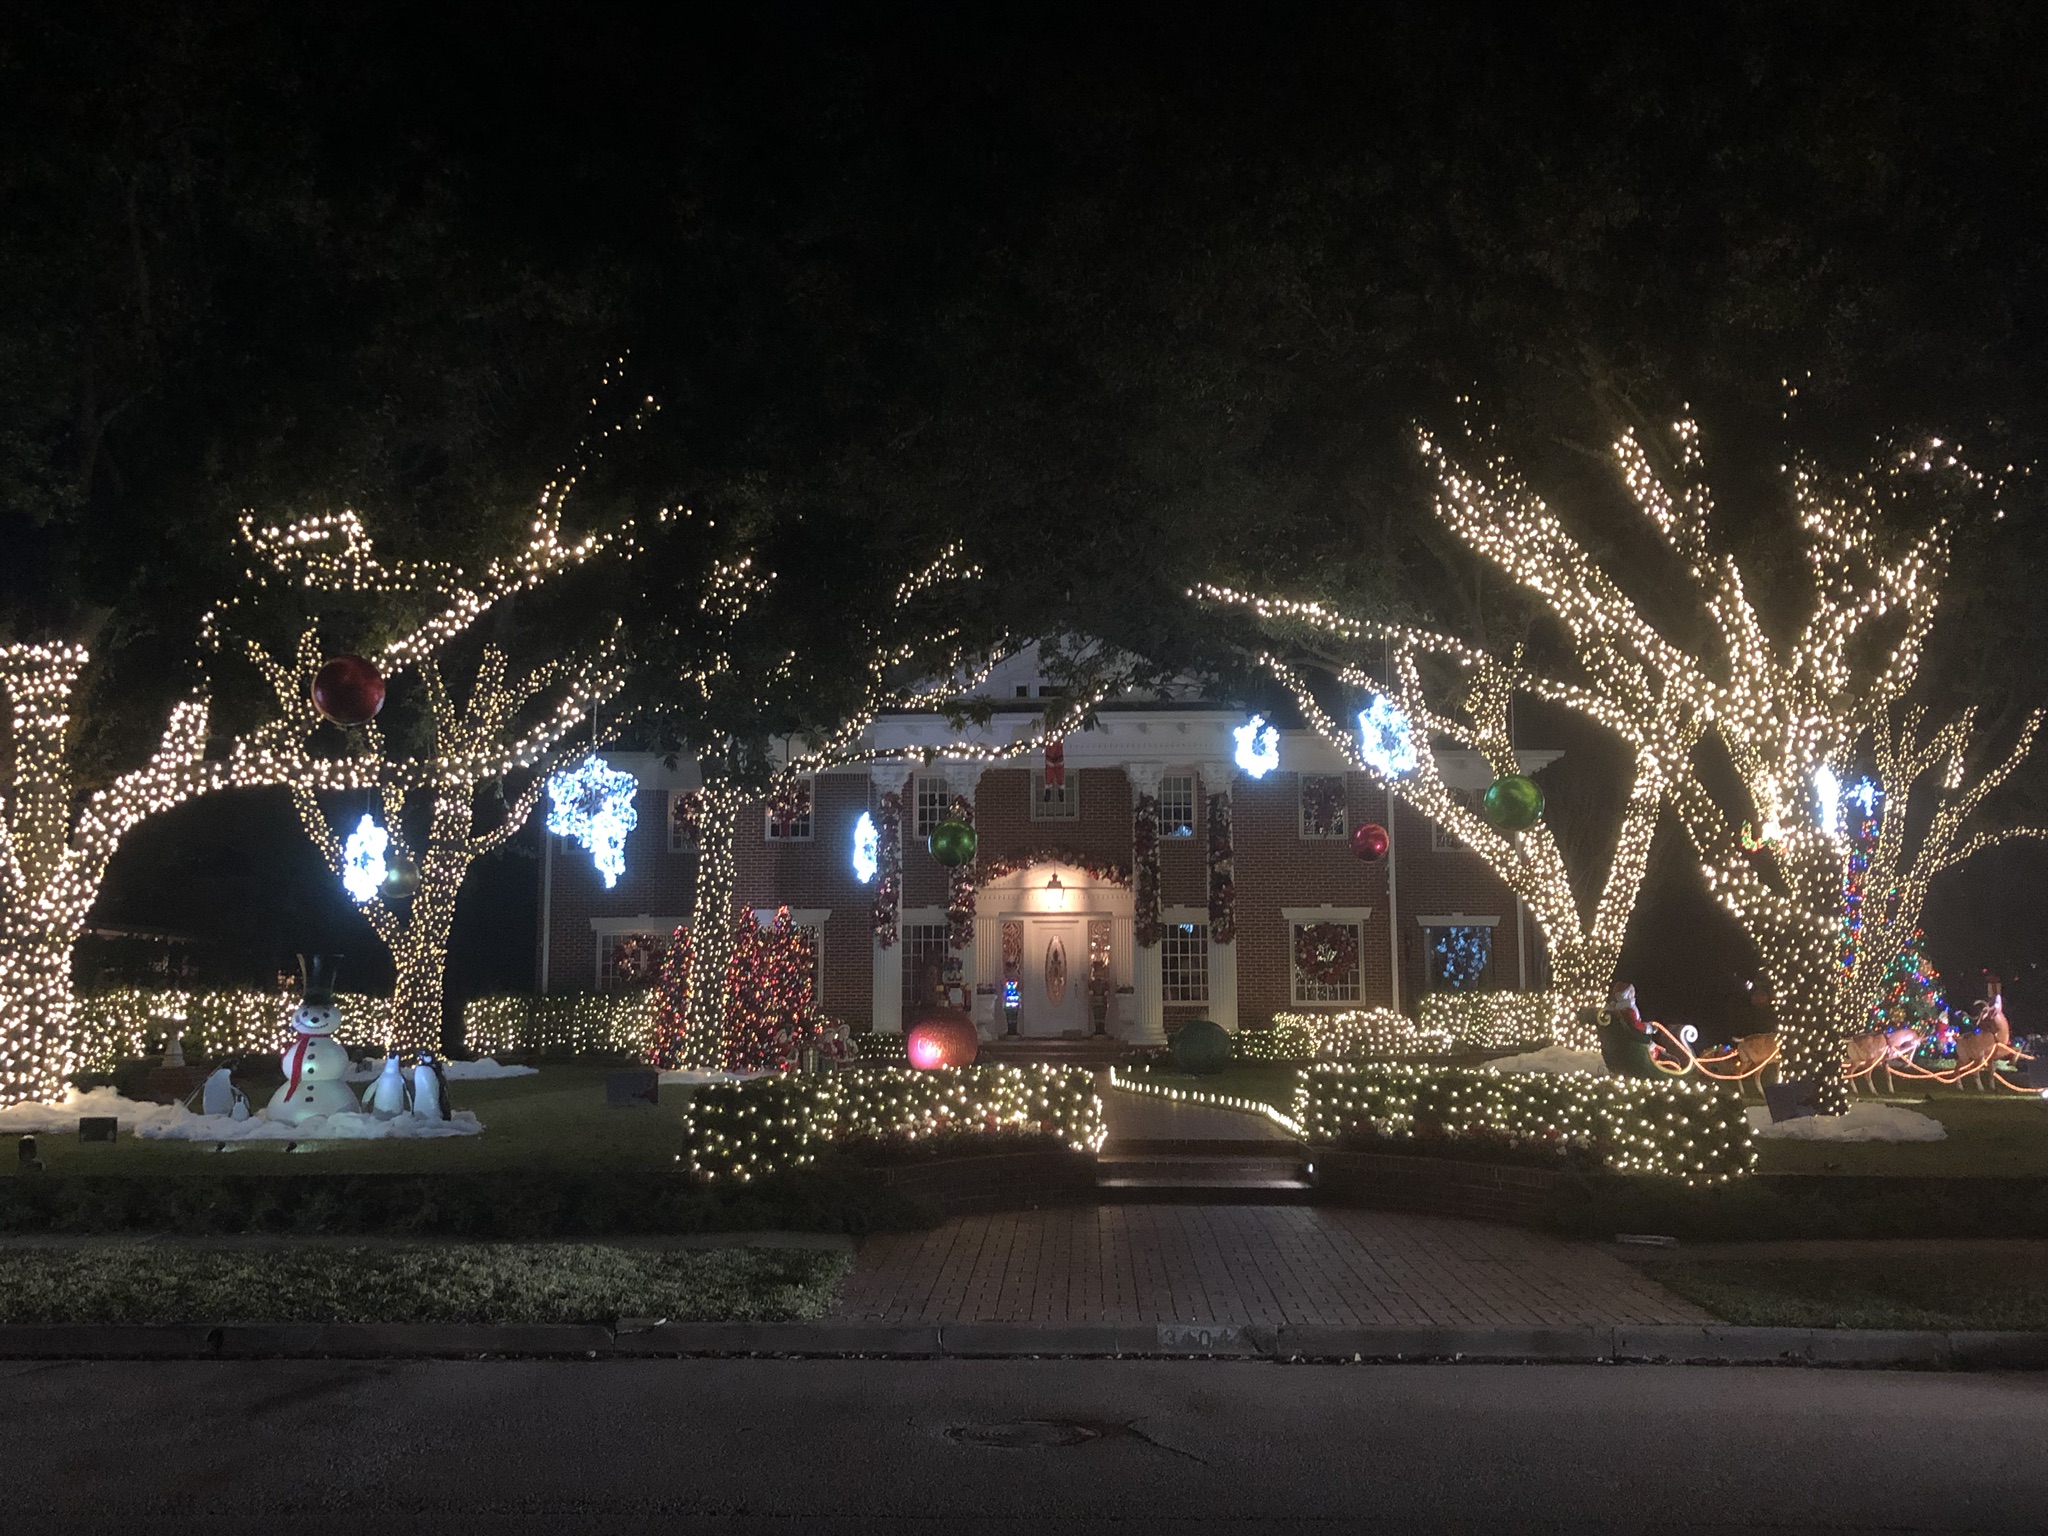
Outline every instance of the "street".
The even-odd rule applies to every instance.
[[[0,1458],[9,1530],[32,1536],[91,1531],[698,1530],[1207,1531],[1308,1528],[1523,1531],[2039,1531],[2048,1520],[2040,1454],[2048,1438],[2048,1377],[1735,1368],[1276,1365],[1264,1362],[703,1360],[626,1362],[52,1362],[0,1364]]]

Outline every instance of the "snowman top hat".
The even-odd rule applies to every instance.
[[[335,998],[335,976],[339,962],[344,956],[337,954],[302,954],[298,955],[302,986],[302,1002],[309,1005],[332,1004]]]

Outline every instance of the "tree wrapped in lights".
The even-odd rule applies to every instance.
[[[1292,655],[1261,652],[1258,660],[1291,693],[1307,723],[1354,767],[1390,788],[1397,798],[1456,837],[1520,897],[1544,936],[1553,975],[1552,1034],[1576,1048],[1596,1044],[1598,1009],[1603,1006],[1647,869],[1665,778],[1658,754],[1696,740],[1702,721],[1686,700],[1643,676],[1632,694],[1636,706],[1661,722],[1653,746],[1638,746],[1604,872],[1585,882],[1597,892],[1591,911],[1583,911],[1558,840],[1545,821],[1519,833],[1499,830],[1447,784],[1431,746],[1440,742],[1480,755],[1498,778],[1521,772],[1511,733],[1511,704],[1518,690],[1552,698],[1572,692],[1566,684],[1537,675],[1517,654],[1504,658],[1448,634],[1356,617],[1328,603],[1256,596],[1223,586],[1204,586],[1195,595],[1213,606],[1246,612],[1268,636],[1293,643]],[[1325,707],[1305,672],[1314,663],[1358,702],[1356,731],[1344,725]],[[1384,681],[1367,668],[1370,661],[1382,663]]]
[[[1937,724],[1915,696],[1950,557],[1954,522],[1944,515],[1903,541],[1886,538],[1887,506],[1923,493],[1948,501],[1998,490],[1939,440],[1838,484],[1796,465],[1790,481],[1807,579],[1797,621],[1781,630],[1766,622],[1736,559],[1719,545],[1694,422],[1678,422],[1669,466],[1660,468],[1635,431],[1623,432],[1613,451],[1630,499],[1683,574],[1690,601],[1654,625],[1557,517],[1497,455],[1468,468],[1425,433],[1419,445],[1437,472],[1436,516],[1470,548],[1498,566],[1562,627],[1579,662],[1579,677],[1540,690],[1621,735],[1655,771],[1716,899],[1750,935],[1774,989],[1786,1077],[1816,1082],[1824,1111],[1846,1109],[1841,1056],[1846,1035],[1868,1028],[1900,956],[1914,940],[1931,880],[1989,846],[2048,834],[2036,827],[1982,828],[1981,807],[2027,757],[2042,719],[2037,711],[2001,746],[1970,707]],[[1845,828],[1845,782],[1859,763],[1874,768],[1864,810],[1875,817],[1875,837],[1853,838]],[[1858,860],[1854,942],[1845,949],[1851,858]],[[1715,753],[1692,728],[1707,723]]]

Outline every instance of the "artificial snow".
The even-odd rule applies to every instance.
[[[699,1086],[713,1084],[743,1082],[770,1075],[762,1071],[745,1072],[680,1070],[670,1070],[659,1073],[659,1082],[663,1085]]]
[[[536,1075],[540,1069],[530,1066],[500,1064],[490,1056],[473,1061],[445,1060],[440,1062],[444,1079],[450,1082],[491,1080]],[[352,1064],[343,1081],[354,1083],[369,1082],[377,1078],[382,1070],[384,1058],[367,1058]]]
[[[1608,1075],[1601,1053],[1597,1050],[1577,1049],[1554,1045],[1539,1050],[1502,1058],[1486,1063],[1486,1070],[1499,1073],[1527,1073]]]
[[[75,1134],[81,1117],[116,1118],[122,1130],[139,1138],[217,1142],[403,1139],[430,1139],[481,1134],[483,1126],[473,1113],[458,1110],[449,1121],[409,1113],[382,1120],[365,1113],[342,1113],[312,1117],[296,1125],[269,1120],[259,1112],[242,1119],[196,1114],[180,1106],[131,1101],[112,1088],[102,1087],[83,1092],[73,1090],[59,1103],[19,1104],[0,1110],[0,1133]]]
[[[1753,1136],[1760,1138],[1837,1142],[1928,1142],[1946,1139],[1946,1129],[1939,1120],[1919,1112],[1894,1105],[1866,1101],[1853,1103],[1847,1114],[1839,1116],[1808,1116],[1773,1122],[1767,1108],[1753,1105],[1746,1112]]]

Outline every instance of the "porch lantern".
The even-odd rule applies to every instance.
[[[1053,910],[1065,911],[1067,896],[1066,889],[1055,872],[1049,878],[1045,887],[1046,896],[1049,904]]]

